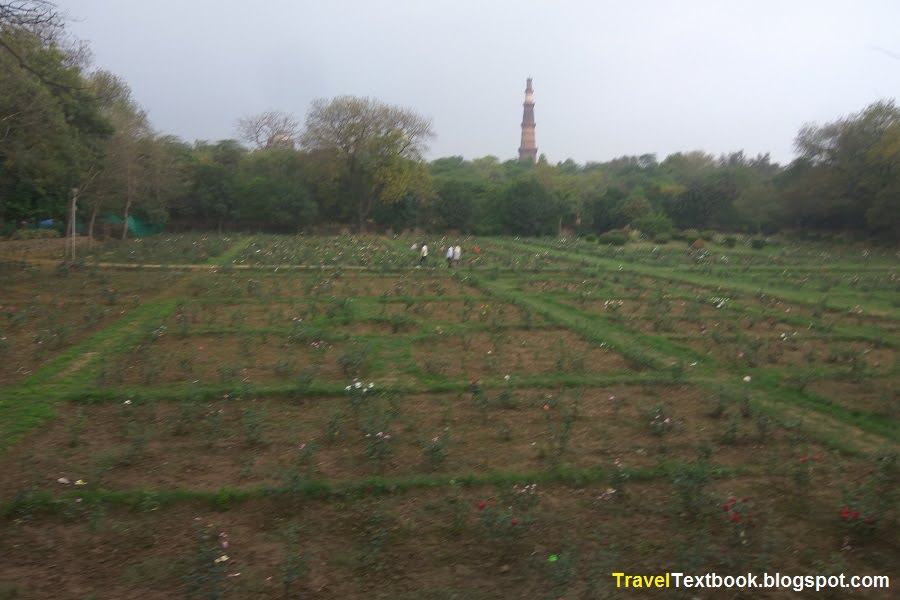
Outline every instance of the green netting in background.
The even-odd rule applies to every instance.
[[[166,229],[164,224],[150,224],[145,222],[138,217],[132,216],[128,216],[128,232],[135,237],[142,237],[162,232]],[[106,223],[121,224],[124,220],[120,217],[115,215],[111,215],[97,220],[100,223]]]

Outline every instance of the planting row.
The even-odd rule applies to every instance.
[[[381,393],[379,382],[352,381],[343,397],[258,399],[248,389],[246,396],[225,395],[212,401],[191,397],[171,402],[151,402],[128,398],[109,403],[64,405],[54,423],[10,449],[0,476],[0,497],[9,498],[31,488],[66,494],[78,480],[89,489],[173,488],[186,485],[193,489],[216,490],[223,486],[284,488],[309,480],[350,481],[377,475],[396,477],[433,473],[466,474],[543,471],[564,465],[576,469],[651,469],[664,462],[701,460],[750,472],[778,474],[787,481],[838,465],[799,421],[782,421],[759,408],[746,392],[678,387],[665,388],[622,385],[600,389],[543,390],[519,389],[511,376],[502,387],[489,389],[474,381],[466,393],[398,396]],[[812,456],[814,465],[798,461],[803,456]]]

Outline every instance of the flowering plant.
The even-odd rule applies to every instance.
[[[882,519],[886,523],[892,519],[896,511],[896,493],[900,460],[897,451],[893,449],[879,451],[872,469],[868,470],[858,482],[853,490],[845,493],[846,501],[841,511],[841,520],[849,527],[856,531],[871,533]]]
[[[345,387],[345,392],[347,392],[350,397],[351,403],[354,408],[359,408],[367,396],[375,395],[375,386],[374,382],[369,382],[367,385],[355,378],[350,384]]]
[[[437,468],[446,459],[447,451],[447,447],[449,443],[449,433],[446,428],[441,434],[436,435],[429,441],[423,444],[423,453],[426,465],[433,470]]]
[[[536,484],[521,486],[517,484],[512,487],[501,490],[499,501],[487,500],[479,502],[476,506],[478,513],[478,521],[485,533],[490,537],[504,541],[509,541],[521,537],[525,532],[530,524],[534,522],[531,512],[537,505],[540,499]]]
[[[368,459],[380,464],[385,460],[390,453],[391,449],[390,442],[392,438],[390,433],[383,431],[365,434],[366,446],[366,454]]]
[[[727,532],[725,542],[721,549],[723,555],[726,561],[734,566],[738,566],[740,559],[744,554],[743,548],[751,543],[753,538],[752,531],[757,527],[759,520],[759,514],[754,510],[750,497],[738,498],[732,495],[722,505],[722,511],[726,524]]]
[[[669,416],[666,413],[664,406],[660,404],[649,411],[649,425],[652,433],[659,436],[669,432],[674,428],[675,424],[674,420]]]

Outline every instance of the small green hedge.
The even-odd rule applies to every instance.
[[[614,245],[623,246],[629,241],[629,233],[623,230],[612,230],[604,233],[599,236],[598,241],[599,244]]]

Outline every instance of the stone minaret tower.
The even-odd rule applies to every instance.
[[[523,104],[524,108],[522,125],[521,144],[519,150],[519,160],[522,161],[536,162],[537,152],[535,137],[534,102],[532,84],[532,78],[528,78],[525,93],[525,100]]]

